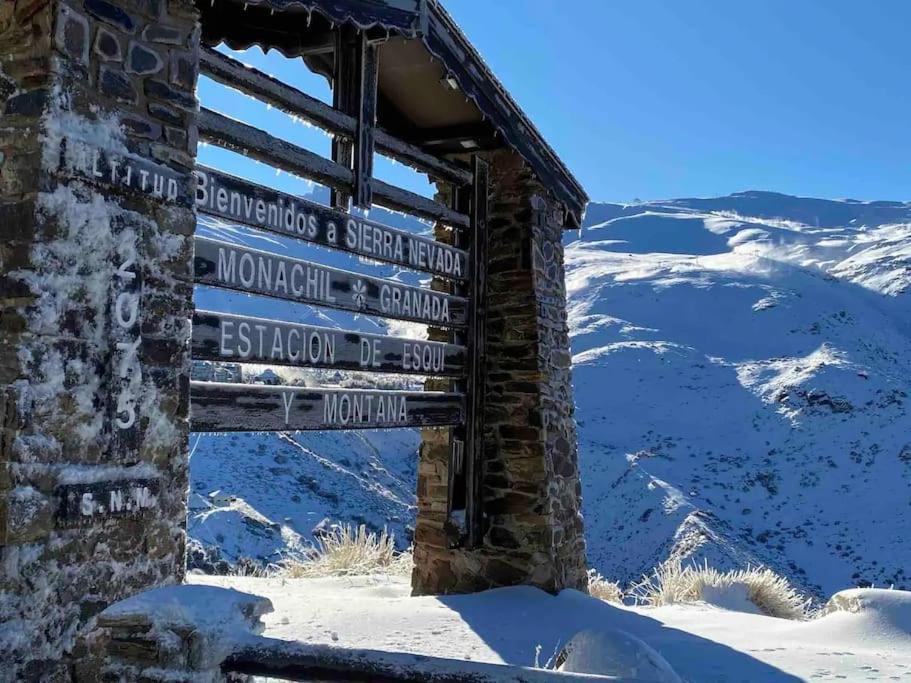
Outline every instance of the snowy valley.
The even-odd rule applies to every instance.
[[[584,230],[566,234],[567,279],[588,550],[592,567],[625,585],[670,556],[725,567],[763,564],[776,570],[819,599],[855,584],[911,588],[911,550],[902,539],[911,521],[911,419],[907,407],[911,376],[911,204],[820,200],[748,191],[722,198],[590,205]],[[418,433],[390,432],[192,435],[190,530],[196,549],[190,561],[211,571],[248,556],[258,563],[274,562],[309,545],[315,528],[339,521],[389,528],[405,548],[413,524]],[[301,314],[280,303],[198,289],[196,306],[218,310],[228,297],[233,310],[282,319]],[[204,229],[222,238],[305,256],[301,246],[212,222]],[[309,312],[308,323],[371,330],[377,323],[339,313]],[[407,278],[390,267],[386,277]]]

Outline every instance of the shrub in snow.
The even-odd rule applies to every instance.
[[[575,635],[557,657],[558,670],[564,672],[594,674],[655,683],[683,683],[681,679],[662,656],[644,642],[621,630],[610,629],[605,631],[585,630]]]
[[[590,569],[588,572],[589,595],[607,602],[618,603],[622,603],[623,594],[619,584],[604,578],[596,569]]]
[[[679,559],[669,559],[654,568],[651,575],[644,576],[640,582],[631,586],[629,594],[638,602],[653,606],[662,606],[698,600],[698,596],[694,597],[691,591],[691,568],[684,568]]]
[[[631,594],[639,601],[653,606],[702,601],[738,611],[756,611],[767,616],[788,619],[803,619],[807,617],[810,601],[791,586],[787,579],[766,568],[750,568],[721,572],[705,565],[684,567],[679,559],[670,559],[655,569],[651,576],[646,576],[631,588]]]
[[[397,553],[395,549],[394,536],[384,529],[382,533],[368,532],[365,526],[344,525],[335,527],[320,536],[315,548],[300,556],[288,558],[279,564],[278,574],[290,578],[309,578],[380,573],[402,575],[410,573],[412,565],[411,552]]]

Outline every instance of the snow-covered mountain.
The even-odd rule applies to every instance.
[[[567,249],[569,299],[587,531],[591,562],[605,574],[621,581],[631,580],[672,554],[724,566],[762,563],[778,569],[806,588],[824,594],[861,582],[911,587],[911,548],[906,541],[911,518],[911,416],[908,411],[911,369],[911,205],[887,202],[828,201],[749,191],[726,197],[590,207],[591,224]]]
[[[747,192],[720,198],[590,205],[585,230],[567,235],[567,271],[588,543],[592,565],[621,582],[634,579],[671,554],[722,565],[767,563],[818,594],[865,582],[911,587],[911,547],[904,541],[911,518],[911,418],[907,407],[911,377],[911,204],[808,199],[763,192]],[[351,434],[193,436],[190,534],[204,545],[219,545],[228,560],[247,554],[266,561],[308,540],[312,528],[325,518],[389,525],[405,543],[413,519],[417,433],[388,431]],[[282,318],[292,314],[281,304],[201,289],[196,304]],[[318,322],[365,329],[377,323],[322,311]],[[263,239],[227,226],[209,224],[209,233],[254,244]],[[307,248],[270,238],[268,248],[300,253]],[[410,277],[390,267],[386,276]]]

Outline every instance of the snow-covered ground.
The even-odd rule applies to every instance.
[[[600,660],[618,668],[587,672],[631,676],[628,662],[630,635],[659,654],[680,678],[691,683],[748,681],[752,683],[810,680],[911,680],[911,593],[879,590],[853,590],[836,595],[830,613],[808,622],[782,620],[700,604],[653,608],[612,605],[570,590],[555,597],[529,587],[507,588],[471,595],[436,597],[411,597],[407,580],[387,577],[364,577],[286,580],[273,578],[190,576],[190,583],[228,587],[269,598],[276,610],[264,616],[265,636],[307,643],[431,655],[464,660],[546,667],[574,635],[586,629],[603,634],[600,647],[615,646]]]
[[[892,202],[840,202],[754,192],[719,198],[591,205],[583,233],[567,233],[567,267],[589,559],[604,575],[626,584],[671,555],[705,559],[722,568],[762,562],[822,598],[860,583],[911,588],[911,546],[905,541],[911,524],[911,423],[907,405],[911,380],[911,205]],[[403,543],[413,519],[417,433],[388,431],[345,434],[193,436],[190,534],[206,545],[220,545],[229,560],[245,554],[270,561],[309,539],[311,529],[324,518],[391,526]],[[196,305],[285,318],[366,329],[371,320],[201,289]],[[212,225],[209,234],[300,254],[297,244]],[[350,257],[322,250],[320,261]],[[407,273],[391,270],[385,276],[407,278]],[[331,262],[358,270],[363,264]]]

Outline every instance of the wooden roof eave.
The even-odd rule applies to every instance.
[[[230,3],[273,11],[304,13],[309,23],[311,15],[316,14],[332,24],[351,22],[360,29],[421,40],[427,51],[445,67],[465,96],[469,98],[507,144],[521,155],[543,183],[565,207],[568,228],[580,227],[588,197],[581,185],[493,73],[459,27],[437,0],[222,0]],[[239,37],[225,38],[225,42],[234,49],[242,49],[255,44],[264,48],[277,47],[267,37],[259,40],[254,31],[247,31]],[[286,42],[280,50],[288,56],[306,56],[306,46],[297,49]],[[231,22],[231,31],[238,31],[237,22]],[[203,8],[211,0],[197,0]]]

